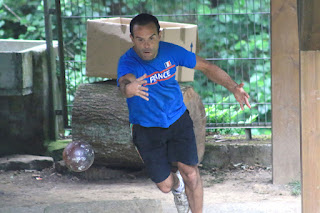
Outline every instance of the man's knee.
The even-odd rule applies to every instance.
[[[169,193],[172,189],[174,183],[173,180],[172,174],[170,174],[168,178],[165,180],[159,183],[156,183],[157,187],[164,193]]]
[[[200,180],[200,176],[199,171],[197,166],[186,166],[185,168],[180,171],[184,180],[185,184],[192,188],[194,188],[196,187]]]
[[[158,185],[157,183],[157,186],[160,190],[161,191],[164,193],[168,193],[173,189],[169,187],[164,185]]]
[[[196,169],[194,170],[189,172],[185,174],[186,179],[185,181],[187,182],[194,183],[198,181],[199,177],[197,170]]]

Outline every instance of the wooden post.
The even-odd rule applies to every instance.
[[[297,4],[297,0],[272,0],[271,4],[272,48],[272,121],[273,173],[273,183],[281,184],[291,182],[295,180],[300,180],[300,139],[299,84],[299,46],[298,29]]]
[[[250,128],[246,128],[245,130],[246,140],[252,140],[252,136],[251,129]]]
[[[300,118],[301,132],[301,143],[302,177],[302,213],[311,213],[320,212],[320,128],[320,47],[320,15],[319,10],[320,4],[320,0],[307,0],[309,1],[298,0],[298,15],[300,46],[300,98],[301,114]]]
[[[302,0],[298,0],[298,4],[299,8],[298,7],[299,15],[299,19],[300,41],[300,50],[320,50],[320,15],[319,11],[320,5],[320,1],[318,0],[310,0],[306,1]]]
[[[300,73],[301,79],[301,136],[302,168],[302,208],[304,213],[315,213],[320,211],[320,138],[320,51],[301,51],[301,68]]]

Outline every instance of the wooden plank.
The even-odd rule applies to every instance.
[[[301,124],[301,134],[302,174],[302,195],[303,213],[314,213],[320,211],[320,138],[320,67],[320,52],[316,51],[301,51]]]
[[[319,11],[320,5],[320,1],[318,0],[307,0],[309,1],[298,0],[299,6],[299,17],[300,45],[300,49],[303,50],[320,50],[320,15]]]
[[[281,184],[291,182],[295,180],[300,180],[300,106],[298,94],[299,94],[299,46],[298,29],[297,6],[296,0],[271,0],[271,24],[272,28],[271,32],[272,56],[272,117],[273,167],[273,183]]]

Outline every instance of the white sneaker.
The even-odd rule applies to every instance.
[[[172,192],[174,196],[174,200],[178,213],[188,213],[190,209],[189,206],[189,205],[185,191],[185,188],[183,188],[182,192],[179,193],[173,190],[172,191]],[[182,177],[179,171],[177,171],[176,174],[179,179],[179,181],[183,181]]]

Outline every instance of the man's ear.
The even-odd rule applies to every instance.
[[[134,36],[133,38],[132,34],[130,34],[130,37],[133,43]]]
[[[162,35],[162,31],[159,31],[159,39],[161,39]]]

